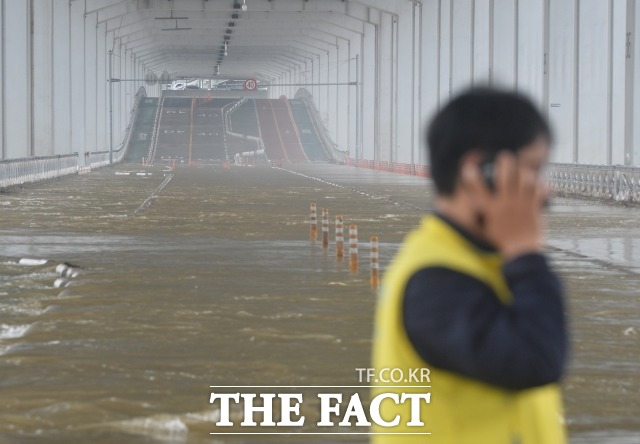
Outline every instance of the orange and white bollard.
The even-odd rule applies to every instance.
[[[329,210],[327,209],[322,209],[322,247],[324,248],[328,248],[329,244]]]
[[[350,251],[349,249],[350,256],[349,265],[349,269],[351,273],[357,273],[358,269],[358,244],[357,225],[350,225],[349,231],[349,235],[350,239],[349,245]]]
[[[316,203],[311,203],[310,214],[310,238],[313,242],[317,239],[317,212]]]
[[[370,281],[372,289],[378,289],[380,281],[379,278],[379,251],[378,236],[371,236],[370,243],[370,256],[371,276]]]
[[[344,257],[344,239],[343,224],[343,220],[342,216],[338,215],[335,220],[335,231],[336,253],[336,258],[341,261]]]

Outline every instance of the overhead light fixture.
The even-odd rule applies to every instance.
[[[247,10],[246,0],[243,0],[243,4],[241,8],[243,12],[246,12]]]
[[[227,56],[228,54],[227,40],[226,42],[225,40],[224,45],[224,56]]]
[[[173,14],[173,10],[170,10],[170,16],[168,17],[157,17],[154,19],[159,20],[169,20],[188,19],[188,17],[175,17]]]
[[[190,30],[193,28],[189,27],[178,27],[177,20],[174,28],[163,28],[160,30],[165,31],[175,31],[186,30]]]

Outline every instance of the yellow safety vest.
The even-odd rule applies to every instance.
[[[427,216],[421,226],[408,235],[401,249],[385,275],[376,312],[373,353],[373,367],[378,371],[382,369],[402,369],[404,375],[409,375],[412,368],[430,368],[430,382],[422,382],[423,387],[416,389],[381,387],[385,384],[379,380],[372,390],[372,397],[382,393],[431,393],[430,404],[421,403],[421,417],[424,427],[410,427],[405,424],[411,419],[410,402],[396,405],[390,398],[383,401],[380,410],[382,419],[389,422],[399,414],[401,419],[399,426],[386,428],[374,425],[371,432],[384,433],[430,432],[430,435],[373,435],[372,442],[376,444],[557,444],[566,442],[560,391],[557,383],[525,390],[513,391],[491,385],[448,371],[432,367],[417,354],[408,337],[404,326],[402,310],[405,288],[411,276],[421,269],[434,266],[443,267],[466,274],[487,284],[505,305],[510,303],[511,295],[501,271],[503,261],[499,254],[481,251],[440,218],[435,216]],[[410,381],[406,385],[421,385]]]

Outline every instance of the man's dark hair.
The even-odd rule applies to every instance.
[[[551,130],[546,120],[530,100],[520,94],[488,88],[473,88],[459,95],[451,101],[434,117],[427,131],[427,144],[430,154],[432,177],[439,195],[451,195],[455,187],[460,168],[460,161],[465,154],[473,150],[479,150],[485,154],[485,158],[494,158],[499,151],[506,150],[516,152],[535,141],[539,137],[544,137],[550,144],[552,137]]]

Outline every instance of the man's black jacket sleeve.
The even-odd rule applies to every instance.
[[[545,257],[539,254],[527,254],[519,257],[503,266],[503,271],[513,297],[512,305],[503,305],[487,285],[467,275],[445,268],[433,267],[420,270],[410,279],[406,288],[403,311],[404,324],[410,340],[420,356],[431,365],[508,389],[525,389],[557,381],[561,378],[566,358],[567,340],[561,285],[548,266]]]

